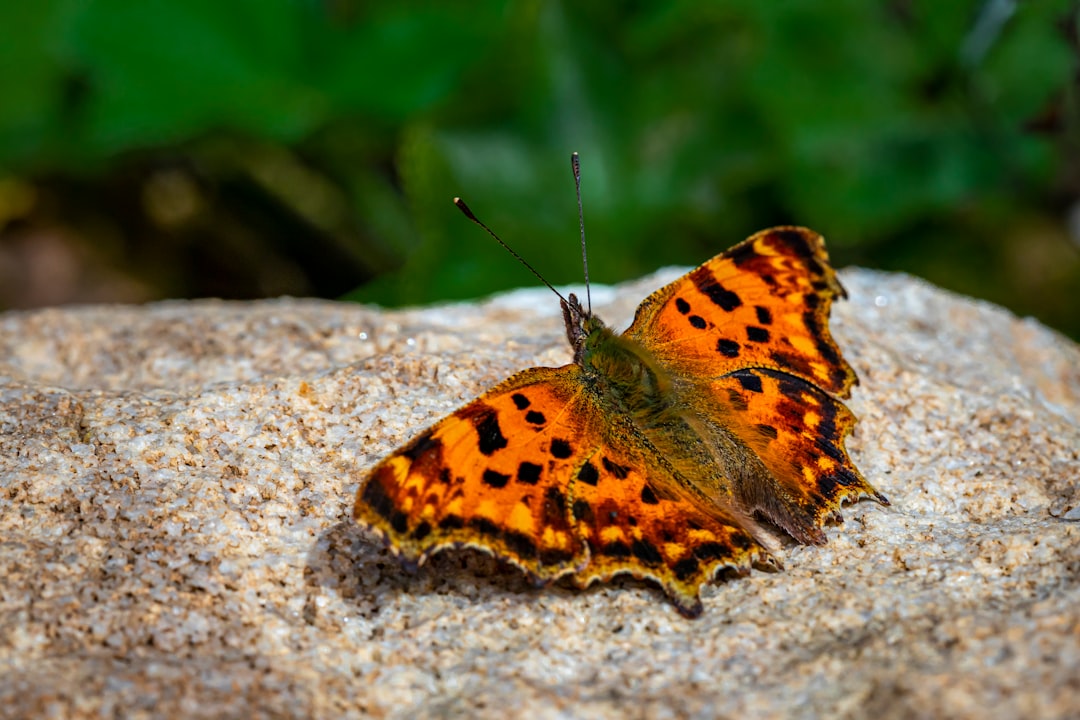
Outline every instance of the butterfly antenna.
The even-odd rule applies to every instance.
[[[591,316],[591,297],[588,270],[583,214],[583,207],[581,195],[580,170],[580,164],[578,152],[573,152],[571,156],[571,164],[575,182],[575,186],[579,213],[579,223],[585,284],[586,288],[587,304],[587,311]]]
[[[464,201],[459,197],[455,197],[453,201],[460,211],[470,220],[484,230],[515,258],[522,264],[565,303],[568,301],[536,270],[520,255],[487,226],[476,217]]]

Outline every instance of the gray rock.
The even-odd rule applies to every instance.
[[[348,521],[352,498],[364,470],[411,435],[517,369],[568,361],[557,304],[547,291],[523,290],[480,303],[393,312],[326,302],[286,300],[253,303],[179,302],[137,307],[94,307],[0,314],[0,716],[297,717],[612,717],[823,716],[1070,717],[1080,711],[1080,348],[1037,323],[898,275],[848,269],[840,274],[852,297],[834,308],[832,328],[862,382],[849,404],[861,420],[848,446],[861,469],[894,506],[851,505],[825,547],[786,547],[785,570],[706,587],[704,616],[684,620],[654,587],[628,580],[577,591],[565,586],[533,589],[517,572],[479,554],[449,553],[410,576]],[[624,325],[645,293],[678,274],[671,270],[615,289],[593,289],[602,316]]]

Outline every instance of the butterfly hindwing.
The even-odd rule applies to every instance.
[[[659,458],[632,457],[608,443],[597,449],[578,472],[572,490],[572,513],[588,546],[591,558],[589,564],[574,574],[574,582],[581,587],[624,574],[656,581],[685,616],[694,617],[701,613],[700,586],[714,578],[722,568],[745,574],[754,562],[771,563],[769,555],[737,518],[719,506],[710,506],[689,492],[671,493],[671,478],[657,476],[663,472]]]
[[[740,487],[736,493],[747,507],[757,510],[801,542],[822,543],[826,539],[820,528],[827,518],[837,514],[842,501],[870,496],[883,503],[889,502],[864,479],[846,452],[845,440],[854,427],[855,417],[845,405],[814,385],[792,375],[769,369],[743,369],[698,386],[696,392],[710,399],[722,424],[736,435],[762,462],[771,477],[754,487]]]

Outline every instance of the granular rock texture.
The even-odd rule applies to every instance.
[[[580,592],[563,585],[535,590],[514,570],[476,553],[446,553],[412,576],[348,521],[352,498],[365,469],[413,434],[517,369],[568,361],[557,303],[546,291],[521,291],[480,303],[393,312],[326,302],[286,300],[253,303],[179,302],[137,307],[96,307],[0,314],[0,716],[23,717],[582,717],[1073,717],[1080,714],[1080,348],[1036,323],[902,276],[847,269],[840,275],[852,299],[833,308],[833,333],[862,380],[849,405],[861,419],[848,448],[868,479],[894,503],[850,505],[826,547],[787,546],[784,570],[706,587],[704,616],[687,621],[651,586],[626,579]],[[599,315],[624,326],[645,293],[678,275],[673,271],[593,295]]]

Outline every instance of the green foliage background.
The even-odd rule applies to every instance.
[[[593,280],[614,283],[668,264],[694,265],[759,228],[782,223],[805,224],[826,234],[835,261],[909,271],[947,287],[1002,302],[1080,337],[1080,273],[1077,10],[1072,2],[806,0],[650,3],[289,1],[285,0],[48,0],[1,5],[0,218],[7,238],[60,227],[96,263],[139,282],[135,299],[206,294],[239,297],[283,293],[349,296],[391,304],[473,296],[536,281],[452,207],[457,194],[555,284],[580,280],[577,222],[568,154],[579,150]]]

